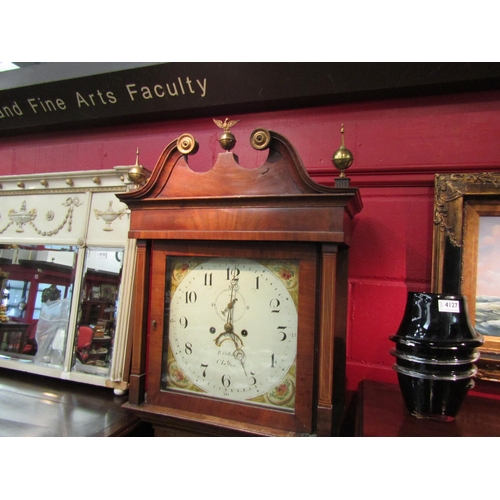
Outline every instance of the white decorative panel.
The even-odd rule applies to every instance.
[[[52,241],[76,244],[85,237],[87,212],[89,207],[90,193],[83,192],[79,193],[73,193],[42,195],[32,195],[28,193],[20,195],[2,197],[0,209],[0,240],[11,240],[19,243],[23,241],[44,241],[47,245]]]
[[[129,211],[127,206],[118,200],[118,198],[112,193],[100,192],[93,194],[89,219],[89,225],[87,237],[87,245],[124,245],[127,240],[130,221]]]

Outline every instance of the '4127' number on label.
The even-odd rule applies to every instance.
[[[453,300],[438,300],[438,308],[439,312],[446,312],[459,313],[460,311],[460,306],[459,301]]]

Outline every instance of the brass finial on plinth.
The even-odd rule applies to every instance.
[[[128,177],[130,181],[139,186],[146,182],[146,174],[145,170],[143,166],[139,164],[139,148],[137,148],[136,155],[136,161],[135,165],[131,167],[128,173]]]
[[[220,128],[224,130],[224,132],[219,138],[219,142],[222,148],[227,151],[231,151],[234,147],[236,143],[236,137],[231,133],[230,128],[237,124],[241,120],[229,120],[227,117],[223,122],[217,119],[213,119],[214,123]]]
[[[341,145],[339,149],[335,152],[332,158],[332,162],[335,167],[340,170],[340,176],[337,178],[335,178],[335,187],[349,187],[350,179],[346,177],[345,172],[348,168],[352,165],[354,158],[350,150],[345,147],[344,142],[344,123],[341,126]]]

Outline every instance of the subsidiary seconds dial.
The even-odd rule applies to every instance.
[[[264,261],[236,258],[214,258],[206,260],[171,257],[168,261],[167,290],[171,297],[167,314],[168,341],[164,356],[163,388],[201,393],[213,397],[290,409],[294,407],[295,395],[295,365],[297,345],[299,264],[295,261],[268,260]]]

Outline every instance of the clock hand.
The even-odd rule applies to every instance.
[[[237,350],[241,350],[241,347],[245,347],[242,341],[239,336],[232,331],[226,331],[217,336],[216,340],[215,338],[215,342],[216,346],[220,347],[223,342],[227,340],[231,340],[234,343]],[[227,328],[228,324],[226,324]]]
[[[238,287],[238,278],[233,277],[230,282],[229,289],[230,287],[230,300],[226,308],[221,313],[226,315],[226,324],[224,325],[224,329],[226,333],[232,332],[234,336],[234,329],[233,325],[234,321],[234,305],[238,300],[235,296],[235,292]],[[216,345],[220,345],[217,341],[225,334],[221,334],[216,340]],[[221,342],[229,337],[226,335]],[[236,349],[239,346],[235,343]],[[238,338],[242,345],[241,339]]]
[[[222,311],[222,314],[226,314],[226,316],[228,323],[229,323],[231,315],[234,305],[237,301],[239,299],[235,298],[227,305],[227,307]]]
[[[226,310],[223,312],[227,312],[227,322],[232,324],[233,323],[232,319],[234,316],[234,305],[237,301],[238,300],[235,296],[235,291],[238,287],[238,278],[233,277],[230,282],[230,301],[227,306]]]
[[[244,361],[245,363],[246,357],[246,356],[243,350],[238,348],[234,351],[233,355],[235,359],[241,363],[245,376],[248,376],[246,371]]]
[[[244,363],[246,359],[246,356],[242,348],[244,345],[240,337],[232,331],[225,331],[219,335],[215,340],[215,343],[219,348],[223,342],[227,340],[231,340],[235,345],[236,349],[233,353],[233,357],[240,362],[245,373],[246,376],[247,374]],[[225,325],[228,327],[228,324]]]
[[[232,277],[230,284],[230,301],[222,312],[222,314],[226,314],[226,323],[224,327],[225,331],[218,336],[215,340],[215,344],[219,346],[226,340],[231,340],[234,342],[236,349],[233,353],[234,358],[241,363],[244,372],[247,377],[247,374],[244,363],[246,356],[243,350],[241,349],[244,345],[240,337],[234,333],[234,329],[233,325],[234,319],[234,306],[238,299],[234,296],[238,286],[238,278]]]
[[[220,334],[215,340],[215,343],[219,348],[223,342],[227,340],[231,340],[235,345],[236,349],[233,353],[234,358],[241,363],[244,372],[247,377],[247,374],[244,363],[246,358],[244,351],[241,348],[245,346],[239,336],[232,331],[232,325],[226,324],[225,328],[231,327],[231,331],[226,331]]]

